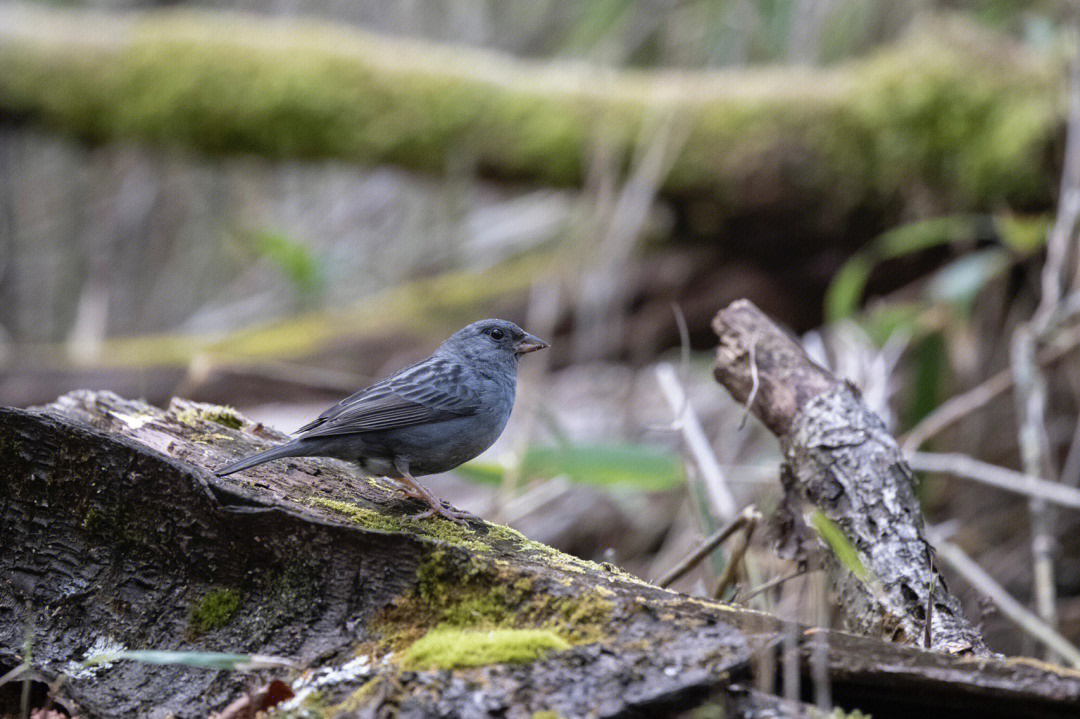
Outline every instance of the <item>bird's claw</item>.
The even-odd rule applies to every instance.
[[[449,508],[440,504],[431,506],[426,510],[417,514],[408,516],[408,519],[415,520],[420,520],[435,516],[439,516],[453,522],[463,525],[469,521],[477,519],[476,515],[466,511]]]

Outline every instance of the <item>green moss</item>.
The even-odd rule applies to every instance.
[[[582,183],[599,122],[617,159],[630,157],[645,125],[660,103],[682,122],[688,138],[661,191],[686,197],[709,194],[720,217],[745,209],[745,195],[735,190],[753,168],[775,167],[775,157],[805,157],[800,189],[810,197],[829,196],[842,213],[916,186],[939,191],[935,201],[955,211],[998,201],[1050,204],[1054,173],[1051,148],[1062,119],[1060,69],[1045,58],[1005,44],[999,36],[944,22],[872,57],[810,72],[784,68],[721,73],[685,71],[672,83],[671,72],[619,72],[603,83],[580,83],[580,71],[538,66],[503,55],[383,37],[313,22],[282,24],[233,14],[175,10],[114,19],[67,10],[40,7],[20,10],[16,28],[0,47],[0,112],[97,141],[131,138],[214,153],[241,152],[276,158],[328,157],[371,164],[394,163],[425,171],[446,172],[463,146],[485,174],[562,185]]]
[[[401,598],[374,623],[390,650],[403,650],[430,628],[436,626],[475,630],[514,629],[537,629],[549,631],[571,644],[596,642],[605,639],[614,605],[599,588],[581,593],[558,595],[536,588],[532,577],[513,574],[508,568],[478,557],[464,559],[437,550],[427,557],[418,570],[416,589],[412,595]]]
[[[462,547],[478,553],[487,553],[492,551],[492,540],[500,537],[504,534],[495,528],[500,525],[485,524],[481,530],[474,525],[463,525],[438,517],[426,518],[422,520],[411,520],[390,515],[348,502],[317,497],[308,500],[309,504],[328,508],[345,515],[361,526],[379,531],[408,533]]]
[[[227,406],[184,402],[181,410],[174,412],[174,416],[177,422],[190,426],[198,427],[203,422],[212,422],[233,430],[240,429],[244,423],[244,419],[234,408]],[[220,436],[228,439],[232,438],[226,435]]]
[[[230,429],[239,429],[243,426],[244,420],[240,414],[233,408],[229,406],[218,406],[206,412],[206,418]]]
[[[372,509],[361,507],[353,503],[317,497],[309,500],[310,505],[327,508],[348,516],[351,520],[365,528],[388,532],[405,532],[404,520]]]
[[[82,525],[91,536],[112,544],[121,551],[128,551],[140,548],[145,544],[144,537],[135,524],[134,519],[123,512],[118,502],[106,506],[96,507],[92,506],[88,508],[83,516]]]
[[[525,663],[544,658],[549,653],[569,649],[569,644],[551,630],[527,629],[468,630],[449,626],[441,626],[433,629],[411,646],[401,657],[402,667],[415,670],[474,667],[500,663]]]
[[[109,524],[102,512],[91,506],[86,512],[83,521],[83,527],[92,534],[99,535],[103,533],[109,526]]]
[[[229,588],[216,588],[207,593],[204,597],[190,607],[189,612],[189,623],[195,632],[202,633],[222,628],[227,624],[239,608],[241,600],[238,592]]]

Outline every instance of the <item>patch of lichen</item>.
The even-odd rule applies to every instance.
[[[533,713],[530,719],[563,719],[562,715],[553,710],[541,710]]]
[[[413,670],[448,669],[482,666],[499,663],[525,663],[541,659],[553,652],[568,649],[569,643],[552,630],[538,629],[464,629],[453,626],[439,625],[415,642],[401,655],[400,662],[403,668]]]
[[[240,607],[241,599],[239,594],[236,590],[229,588],[216,588],[210,591],[190,607],[188,616],[190,629],[195,633],[199,634],[219,629],[227,625]]]

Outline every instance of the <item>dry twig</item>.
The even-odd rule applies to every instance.
[[[747,520],[743,529],[740,543],[731,554],[713,593],[714,598],[720,599],[731,585],[735,584],[739,564],[743,559],[748,549],[758,522],[761,518],[761,514],[757,511],[756,507],[750,506],[744,510],[741,516],[746,516]]]
[[[697,565],[714,551],[733,534],[760,516],[755,507],[751,505],[745,509],[726,525],[706,539],[689,555],[681,561],[660,579],[656,583],[659,587],[666,588],[683,576]]]
[[[1055,482],[1051,482],[1019,472],[987,463],[959,453],[936,453],[916,452],[908,456],[908,461],[914,470],[945,474],[960,478],[974,480],[1003,490],[1041,499],[1063,507],[1080,509],[1080,490]]]
[[[732,599],[744,602],[764,592],[769,591],[787,582],[814,571],[821,567],[801,567],[789,573],[776,577],[761,584],[749,590],[743,595],[738,595]]]
[[[1010,370],[1003,370],[971,389],[955,396],[941,404],[901,438],[903,448],[906,454],[913,453],[929,440],[965,417],[984,407],[1014,387],[1014,379]],[[1059,362],[1080,346],[1080,324],[1062,332],[1051,345],[1038,353],[1036,360],[1040,368],[1046,368]]]
[[[655,370],[659,385],[672,411],[680,413],[676,416],[675,420],[694,459],[701,473],[715,516],[722,521],[731,521],[737,514],[737,505],[733,495],[728,487],[720,465],[679,381],[674,367],[666,362],[657,366]]]

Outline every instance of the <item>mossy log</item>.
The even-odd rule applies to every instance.
[[[178,10],[117,14],[7,3],[0,10],[0,119],[29,121],[95,142],[131,139],[211,153],[251,153],[273,158],[329,158],[444,173],[474,167],[485,177],[560,185],[582,185],[598,137],[619,167],[629,165],[642,140],[661,133],[670,118],[672,137],[686,137],[661,187],[662,197],[677,200],[681,231],[709,237],[737,234],[759,243],[763,235],[735,232],[765,214],[764,233],[779,242],[788,226],[800,228],[801,238],[845,236],[844,219],[858,216],[865,225],[868,210],[919,215],[930,205],[938,212],[1049,205],[1056,179],[1055,145],[1062,123],[1060,63],[957,21],[919,27],[909,38],[877,54],[828,69],[774,68],[720,72],[612,70],[577,64],[531,62],[500,53],[386,37],[311,21],[284,22],[252,15]]]
[[[149,716],[203,717],[274,677],[291,683],[298,696],[280,714],[296,716],[385,716],[614,717],[671,715],[714,702],[735,717],[796,709],[770,694],[779,643],[793,636],[804,675],[827,676],[836,703],[884,717],[960,705],[984,716],[1065,716],[1080,710],[1080,675],[1033,662],[962,658],[831,632],[801,630],[774,617],[662,590],[608,566],[581,561],[534,542],[505,527],[482,522],[465,527],[439,520],[416,522],[402,518],[420,508],[383,480],[359,477],[350,467],[331,460],[291,459],[222,480],[209,470],[284,437],[225,408],[176,400],[165,411],[108,393],[69,394],[39,410],[0,409],[0,610],[0,675],[25,661],[36,681],[53,683],[60,704],[84,717]],[[118,661],[84,668],[85,657],[120,649],[173,649],[256,653],[293,659],[303,670],[275,669],[255,678],[233,672]]]

